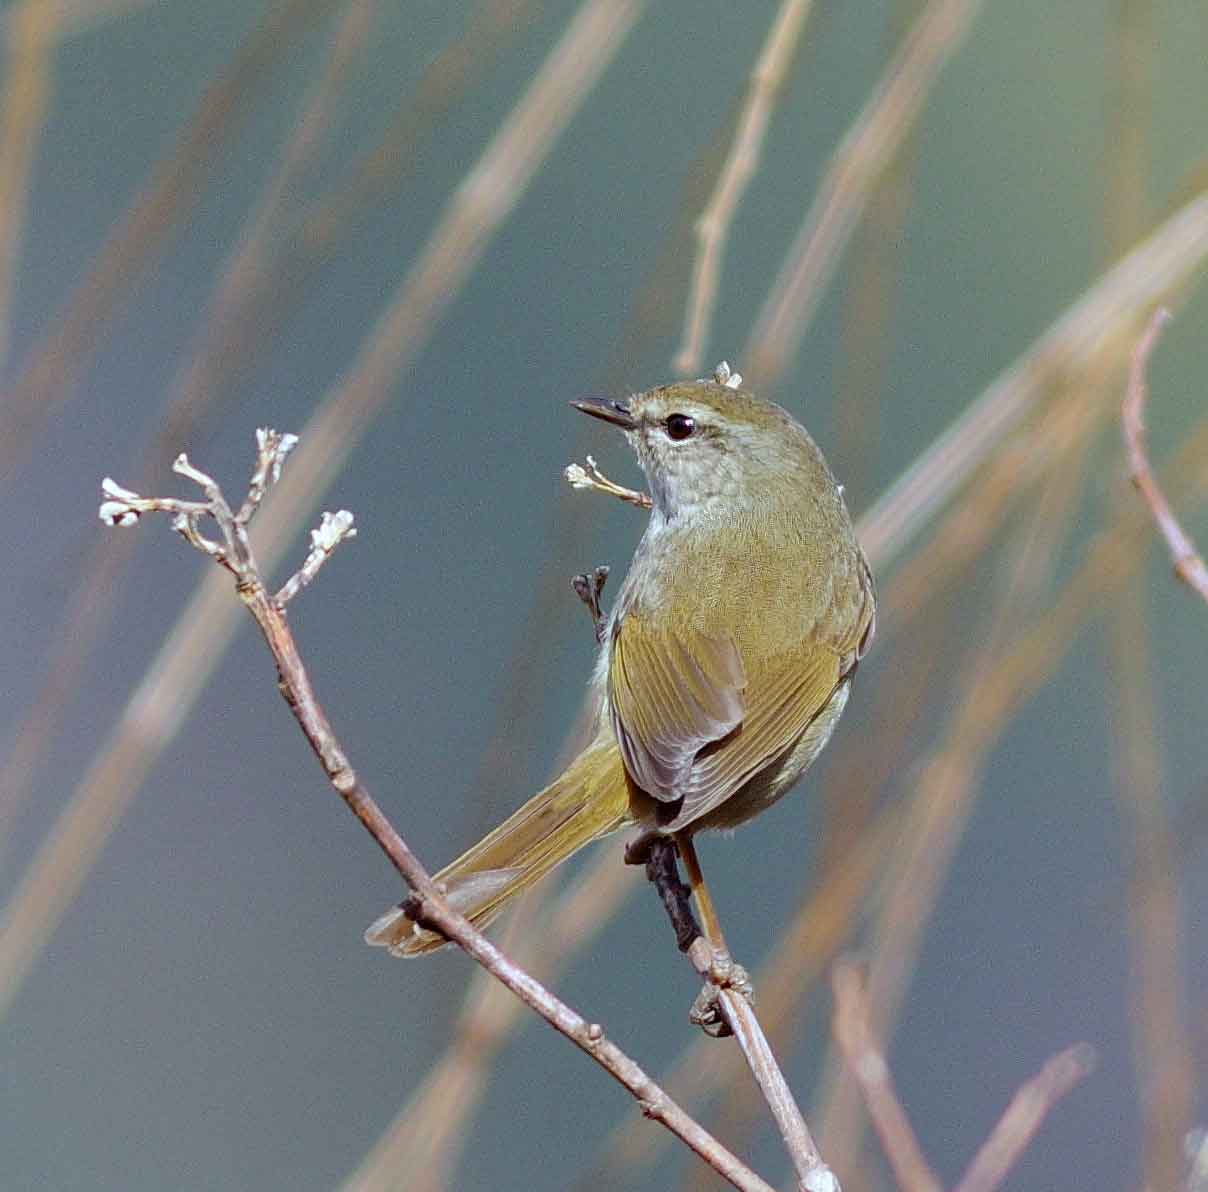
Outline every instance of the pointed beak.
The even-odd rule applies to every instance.
[[[610,423],[627,431],[635,430],[638,424],[627,405],[606,398],[586,398],[569,402],[573,407],[586,414]]]

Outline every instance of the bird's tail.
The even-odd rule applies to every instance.
[[[614,742],[587,747],[557,780],[539,793],[463,855],[434,876],[443,885],[448,902],[480,929],[493,920],[511,897],[526,889],[589,842],[618,830],[631,821],[628,786],[621,757]],[[395,956],[416,956],[435,950],[445,942],[439,934],[421,929],[397,906],[376,920],[364,934],[367,944],[386,947]]]

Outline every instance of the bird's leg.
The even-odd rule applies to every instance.
[[[625,859],[628,864],[644,864],[647,878],[654,885],[667,913],[676,936],[677,945],[682,952],[690,952],[695,943],[703,938],[691,907],[691,889],[680,880],[677,863],[677,844],[672,838],[656,834],[641,836],[626,848]]]
[[[679,949],[687,954],[694,967],[705,983],[690,1012],[690,1020],[714,1037],[726,1037],[732,1033],[721,1007],[719,994],[722,989],[731,989],[749,999],[753,993],[745,970],[734,963],[729,953],[689,835],[685,833],[674,837],[651,833],[640,836],[626,848],[625,859],[628,864],[645,864],[647,878],[655,886],[673,927]],[[690,884],[685,885],[679,876],[677,855],[683,857]],[[694,899],[704,932],[691,905]]]
[[[607,620],[601,608],[600,598],[610,571],[608,566],[601,565],[594,568],[591,573],[581,573],[573,576],[571,582],[573,590],[586,607],[592,618],[597,643],[602,642]]]
[[[749,1000],[753,998],[753,990],[746,971],[733,961],[725,941],[711,896],[705,883],[693,842],[689,833],[682,833],[676,839],[704,932],[688,949],[688,955],[705,983],[690,1012],[690,1020],[714,1037],[723,1037],[732,1033],[723,1013],[719,994],[724,989],[731,989]]]

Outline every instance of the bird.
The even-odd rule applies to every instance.
[[[609,614],[599,627],[599,651],[589,685],[599,707],[589,742],[554,781],[434,877],[450,905],[482,929],[515,897],[585,845],[628,827],[637,831],[626,855],[640,858],[649,842],[673,840],[687,846],[698,832],[738,827],[773,804],[798,781],[826,745],[848,701],[853,677],[875,634],[875,586],[867,560],[858,543],[840,486],[811,435],[785,409],[754,394],[722,365],[713,380],[668,383],[621,399],[579,398],[571,406],[623,432],[645,473],[650,495],[650,517]],[[380,916],[365,932],[365,941],[404,958],[430,953],[446,940],[411,920],[405,902]]]

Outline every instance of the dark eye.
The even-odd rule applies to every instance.
[[[696,426],[694,419],[684,414],[674,413],[667,417],[665,425],[668,436],[673,440],[680,441],[687,439],[694,433]]]

